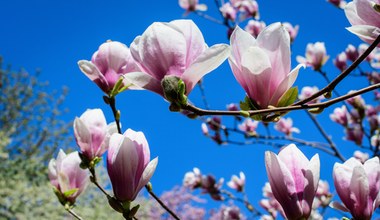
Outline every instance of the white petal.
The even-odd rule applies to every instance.
[[[157,93],[161,95],[163,95],[163,93],[160,82],[148,74],[147,73],[139,72],[133,72],[123,75],[126,84],[131,83],[138,87],[146,89]]]

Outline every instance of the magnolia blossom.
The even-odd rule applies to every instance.
[[[246,31],[252,35],[253,37],[257,38],[257,37],[259,34],[266,26],[265,22],[261,21],[251,20],[250,19],[245,28],[245,32]]]
[[[258,19],[259,19],[259,8],[258,4],[256,0],[242,0],[241,2],[240,0],[239,11],[242,12],[241,17],[240,19],[242,20],[253,17],[253,18]]]
[[[192,172],[187,172],[184,177],[183,181],[183,185],[188,188],[193,189],[200,187],[202,183],[202,175],[199,169],[195,167]]]
[[[134,200],[141,189],[148,183],[156,168],[158,161],[157,157],[150,162],[150,151],[147,140],[142,132],[137,132],[129,129],[122,135],[117,133],[112,135],[110,140],[107,161],[107,169],[112,185],[115,198],[122,202]]]
[[[239,177],[235,175],[232,176],[230,181],[226,184],[231,188],[234,189],[239,192],[240,192],[244,191],[245,183],[246,177],[245,179],[245,174],[242,172],[240,172],[239,175]]]
[[[137,72],[124,75],[126,79],[138,86],[152,91],[164,96],[164,92],[161,86],[162,80],[166,77],[178,78],[184,81],[186,88],[186,95],[189,94],[198,81],[205,75],[220,65],[229,55],[229,50],[228,45],[222,44],[215,45],[209,48],[205,42],[202,34],[192,20],[175,20],[168,23],[164,22],[156,22],[149,26],[144,33],[136,38],[130,46],[132,57],[141,65],[142,72]]]
[[[318,87],[314,86],[313,87],[307,86],[306,86],[302,88],[301,92],[298,97],[301,100],[311,97],[311,96],[319,91]],[[313,100],[309,101],[308,104],[317,103],[319,103],[323,98],[323,96],[319,96]]]
[[[198,0],[178,0],[180,7],[187,11],[187,12],[196,11],[206,11],[207,9],[207,5],[203,4],[198,4]]]
[[[238,108],[237,104],[233,103],[231,103],[226,106],[226,107],[228,111],[238,111],[239,110],[239,106]]]
[[[367,49],[368,49],[369,45],[365,43],[363,43],[358,46],[358,51],[360,57]],[[375,48],[366,58],[367,61],[371,62],[372,60],[376,55],[379,50],[378,48]]]
[[[350,61],[354,61],[358,58],[359,54],[358,51],[355,46],[354,46],[351,44],[349,44],[345,50],[345,52],[348,60],[349,59]]]
[[[368,220],[371,219],[373,212],[380,204],[379,190],[380,188],[380,166],[378,156],[368,160],[363,164],[355,158],[351,158],[342,164],[336,162],[333,169],[333,177],[336,190],[343,204],[335,202],[331,204],[333,207],[351,213],[354,219]]]
[[[74,121],[74,133],[76,141],[81,150],[82,154],[90,161],[96,157],[101,157],[108,148],[109,140],[112,134],[117,132],[117,128],[115,122],[107,125],[105,117],[101,109],[88,109],[78,118],[77,116]]]
[[[293,132],[298,133],[300,133],[300,130],[298,128],[294,127],[293,126],[293,122],[291,118],[280,118],[280,120],[275,124],[274,128],[278,131],[283,133],[288,136],[290,136]]]
[[[298,34],[299,29],[299,25],[297,25],[293,26],[291,23],[287,22],[284,22],[282,23],[287,30],[290,36],[291,43],[292,42],[293,42]]]
[[[366,162],[369,158],[369,154],[368,153],[364,153],[358,150],[356,150],[353,155],[353,157],[360,161],[361,163],[365,163],[365,160]]]
[[[112,90],[114,86],[121,76],[127,73],[132,72],[139,71],[139,69],[132,57],[129,48],[125,45],[119,42],[113,41],[109,41],[102,44],[99,48],[93,55],[91,61],[83,60],[78,61],[79,68],[88,78],[96,83],[104,92],[108,94]],[[124,83],[124,87],[125,86],[130,84],[126,79]],[[130,87],[136,89],[136,87]]]
[[[345,131],[345,135],[346,133],[345,139],[351,141],[355,142],[355,144],[360,146],[362,143],[363,138],[364,134],[364,133],[361,126],[358,124],[353,124],[352,127],[346,128]]]
[[[313,204],[314,209],[318,208],[320,206],[324,207],[328,206],[331,200],[332,196],[331,192],[330,191],[328,182],[323,180],[320,180],[318,184],[318,186]]]
[[[219,9],[222,14],[224,18],[230,20],[235,21],[237,13],[236,7],[235,9],[228,1],[227,3],[223,4],[221,8],[220,6],[220,9]]]
[[[282,216],[285,216],[284,212],[281,206],[278,201],[274,198],[271,187],[269,182],[266,182],[263,188],[262,189],[264,199],[262,199],[259,201],[259,205],[265,209],[268,212],[272,218],[269,218],[273,220],[277,217],[277,213],[280,212]]]
[[[207,136],[209,133],[209,131],[206,123],[202,123],[201,126],[202,133]]]
[[[379,36],[380,32],[380,13],[379,9],[380,0],[354,0],[348,3],[344,9],[347,18],[352,26],[347,29],[354,34],[367,43],[371,43]]]
[[[371,146],[376,147],[374,148],[379,147],[380,147],[380,135],[377,131],[371,138]]]
[[[319,71],[324,64],[325,64],[329,57],[326,53],[326,49],[324,43],[322,42],[317,42],[313,44],[311,43],[307,44],[305,57],[299,56],[295,57],[299,63],[305,64],[308,66],[312,67],[314,70]]]
[[[333,61],[334,65],[341,71],[345,70],[347,67],[347,56],[345,52],[341,52]]]
[[[265,154],[265,161],[269,182],[274,196],[281,205],[285,214],[287,219],[306,219],[309,217],[312,210],[312,204],[318,185],[320,173],[320,163],[318,154],[314,155],[310,161],[305,156],[294,144],[291,144],[282,149],[278,155],[272,152],[266,151]]]
[[[73,152],[66,155],[63,150],[60,150],[58,154],[57,159],[51,159],[48,165],[48,175],[51,183],[55,188],[61,195],[60,195],[65,201],[60,202],[68,202],[74,204],[77,197],[84,191],[88,184],[89,180],[89,175],[88,171],[80,168],[81,159],[80,158],[78,152]]]
[[[346,106],[343,105],[343,106],[339,108],[339,107],[334,109],[333,113],[329,115],[331,120],[341,125],[346,127],[348,125],[349,119],[349,114],[347,110]]]
[[[231,36],[231,41],[232,53],[229,59],[229,63],[236,79],[246,92],[249,98],[255,102],[260,108],[267,108],[269,105],[276,106],[282,96],[293,84],[296,79],[298,72],[302,65],[298,65],[294,70],[290,71],[290,42],[289,35],[285,28],[279,23],[274,23],[263,30],[256,39],[248,33],[237,26]]]
[[[243,123],[238,126],[239,130],[240,130],[251,136],[256,135],[256,130],[259,123],[258,121],[254,121],[250,118],[246,118]]]

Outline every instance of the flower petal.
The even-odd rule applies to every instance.
[[[133,72],[123,75],[126,84],[127,84],[131,83],[138,87],[146,89],[154,92],[158,94],[163,96],[163,93],[160,81],[154,78],[150,75],[146,73],[140,72]]]
[[[216,68],[224,62],[230,54],[230,50],[228,45],[224,44],[217,44],[207,49],[194,60],[194,61],[183,74],[181,78],[186,84],[186,93],[189,94],[196,84],[202,77]]]

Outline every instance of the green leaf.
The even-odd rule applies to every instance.
[[[63,193],[63,194],[66,198],[69,197],[75,193],[79,190],[78,188],[74,188],[74,189],[69,190]]]
[[[285,107],[290,105],[294,103],[297,98],[298,94],[298,87],[293,87],[289,89],[281,96],[279,103],[278,101],[277,107]]]

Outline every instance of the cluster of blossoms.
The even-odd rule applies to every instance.
[[[333,61],[335,66],[341,71],[345,70],[348,66],[348,62],[353,62],[360,56],[368,49],[369,45],[364,43],[362,43],[357,47],[353,46],[355,45],[349,44],[347,47],[343,52],[339,53]],[[378,48],[376,48],[366,57],[365,61],[368,62],[371,67],[376,68],[380,68],[379,62],[380,58],[380,52]],[[367,73],[367,74],[371,82],[371,73]],[[378,73],[374,71],[373,70],[372,74],[378,75]],[[373,83],[377,83],[376,79],[375,79]],[[376,76],[372,77],[376,78]]]
[[[254,0],[232,0],[228,2],[225,2],[219,9],[225,19],[234,22],[239,22],[249,18],[253,18],[258,19],[259,17],[259,8],[258,3]],[[236,20],[237,18],[238,16],[238,20]]]
[[[335,108],[333,113],[330,115],[330,119],[335,122],[341,125],[345,128],[346,139],[352,141],[361,147],[364,135],[367,135],[371,137],[371,144],[374,148],[378,147],[376,140],[378,137],[378,130],[380,123],[379,111],[378,107],[374,107],[371,105],[366,105],[364,99],[360,96],[356,96],[345,101],[350,105],[344,105],[341,107]],[[365,116],[367,118],[369,127],[368,131],[365,130],[364,120]]]
[[[74,152],[67,155],[61,150],[58,155],[57,159],[52,159],[49,164],[49,175],[50,181],[55,188],[55,191],[62,204],[72,206],[76,198],[86,188],[89,178],[89,173],[87,168],[91,171],[92,179],[96,178],[93,173],[95,166],[101,159],[104,153],[108,150],[107,157],[107,169],[111,181],[114,194],[114,199],[120,204],[129,203],[134,200],[141,189],[148,183],[154,172],[158,162],[157,158],[150,160],[150,152],[148,143],[143,133],[128,129],[123,135],[118,133],[116,127],[115,123],[107,124],[103,112],[99,109],[90,109],[74,120],[74,132],[76,141],[81,151],[80,153]]]
[[[350,212],[355,219],[371,219],[373,212],[380,204],[379,194],[380,188],[380,165],[378,157],[371,158],[364,163],[353,157],[342,164],[335,163],[333,171],[334,186],[343,204],[336,202],[330,203],[332,195],[329,191],[329,187],[327,183],[319,180],[320,164],[318,155],[314,155],[310,161],[305,156],[295,145],[291,144],[281,150],[278,155],[271,152],[266,152],[265,157],[266,167],[270,186],[264,187],[264,195],[267,199],[262,200],[260,204],[275,218],[278,211],[287,219],[307,219],[312,214],[317,216],[317,212],[311,212],[320,206],[325,207],[328,205],[346,212]],[[273,200],[273,197],[277,200],[278,204]],[[277,205],[280,204],[281,208]]]

